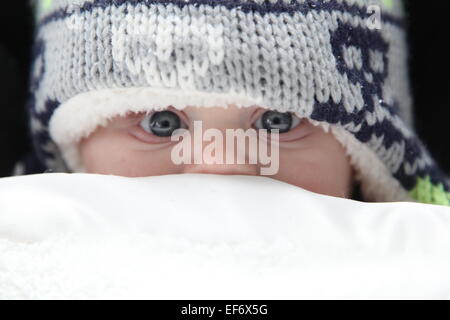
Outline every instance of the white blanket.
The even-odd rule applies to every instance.
[[[412,203],[370,204],[318,195],[284,183],[261,177],[198,175],[179,175],[133,179],[110,176],[71,174],[44,174],[0,179],[0,299],[81,299],[114,298],[165,299],[341,299],[450,298],[450,208]]]

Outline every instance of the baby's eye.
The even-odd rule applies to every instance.
[[[270,131],[278,129],[280,134],[288,132],[296,127],[300,124],[301,120],[297,117],[289,113],[284,113],[273,111],[267,111],[255,121],[254,126],[257,129],[264,129]]]
[[[175,113],[171,111],[162,111],[160,112],[156,112],[152,114],[145,116],[144,119],[140,122],[140,126],[147,132],[155,135],[159,137],[171,137],[175,130],[180,129],[185,127],[182,122],[179,116]]]

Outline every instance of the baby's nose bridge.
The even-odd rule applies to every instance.
[[[190,126],[193,127],[194,123],[197,122],[201,123],[204,130],[211,129],[215,129],[223,131],[227,129],[247,129],[250,125],[249,115],[253,108],[239,108],[233,105],[229,105],[226,107],[206,107],[190,109],[186,112],[190,120]]]

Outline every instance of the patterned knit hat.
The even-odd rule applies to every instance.
[[[37,27],[31,88],[30,122],[36,156],[43,170],[78,172],[83,170],[76,144],[113,116],[124,115],[129,111],[138,112],[163,109],[170,105],[180,109],[189,105],[202,106],[259,106],[283,112],[293,112],[332,132],[345,147],[357,174],[364,199],[368,201],[414,201],[450,205],[450,184],[412,131],[413,123],[408,81],[405,30],[400,0],[104,0],[37,0]],[[27,163],[25,173],[37,168],[36,164]]]

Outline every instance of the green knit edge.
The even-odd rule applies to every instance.
[[[50,11],[53,5],[54,1],[55,0],[31,0],[31,4],[34,11],[35,20],[38,21],[46,14]]]
[[[410,196],[414,199],[418,201],[423,203],[450,206],[450,193],[445,191],[443,184],[435,185],[431,182],[430,176],[428,176],[424,178],[418,178],[415,188],[410,192]]]
[[[382,0],[383,5],[388,8],[391,9],[394,7],[394,0]]]

